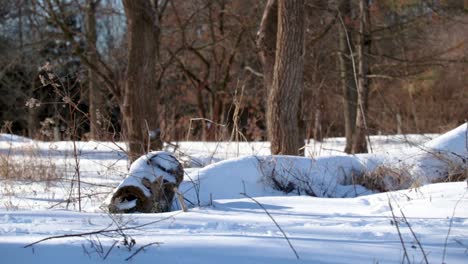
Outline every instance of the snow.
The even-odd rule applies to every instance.
[[[275,174],[278,181],[288,182],[292,181],[299,182],[304,181],[313,182],[311,191],[322,197],[339,197],[356,196],[354,191],[355,186],[344,187],[339,183],[344,183],[346,175],[354,171],[359,171],[363,169],[357,158],[351,156],[325,157],[314,159],[301,157],[285,156],[244,156],[239,158],[222,161],[205,167],[199,170],[194,170],[187,173],[184,181],[179,188],[191,205],[207,205],[214,199],[226,199],[243,198],[242,192],[254,197],[265,196],[284,196],[283,192],[271,188],[270,175]],[[293,194],[304,194],[308,186],[299,186]],[[357,186],[359,194],[370,192]]]
[[[330,155],[311,158],[288,156],[269,156],[251,155],[215,163],[198,170],[194,170],[187,173],[185,182],[179,188],[192,205],[208,205],[212,199],[225,199],[242,198],[241,193],[249,193],[254,197],[262,196],[285,195],[268,187],[274,184],[270,182],[273,174],[276,181],[281,182],[284,187],[291,183],[295,185],[294,194],[312,194],[318,197],[353,197],[373,193],[359,185],[352,184],[359,175],[376,170],[376,168],[384,166],[390,168],[403,174],[408,173],[413,182],[419,182],[425,184],[432,182],[448,174],[447,167],[466,169],[466,162],[458,157],[468,157],[466,141],[466,123],[451,131],[427,143],[405,148],[402,152],[393,147],[393,152],[384,152],[372,154],[348,155]],[[393,184],[389,180],[386,185]],[[447,160],[452,162],[449,167]]]
[[[251,143],[243,142],[217,143],[185,142],[179,144],[176,154],[185,156],[187,162],[198,159],[200,168],[187,168],[184,180],[178,189],[184,194],[190,209],[183,213],[175,200],[175,211],[159,214],[107,214],[101,205],[110,192],[129,178],[152,177],[155,167],[151,165],[152,152],[142,157],[127,170],[123,144],[107,142],[76,142],[76,153],[72,142],[41,142],[3,134],[0,138],[0,158],[27,168],[33,160],[32,170],[37,172],[40,164],[55,165],[57,173],[64,176],[54,180],[16,180],[12,177],[0,177],[0,250],[3,263],[120,263],[128,260],[137,263],[172,262],[183,263],[402,263],[405,248],[411,263],[424,262],[424,254],[430,263],[465,263],[468,258],[468,182],[458,182],[429,184],[432,178],[440,175],[428,175],[420,187],[384,193],[376,193],[353,183],[353,175],[373,170],[383,165],[398,168],[408,166],[411,177],[421,177],[420,173],[432,173],[448,164],[466,170],[467,149],[466,140],[466,124],[427,143],[436,135],[377,136],[371,138],[374,154],[345,155],[339,151],[344,148],[342,139],[329,139],[322,143],[314,142],[308,145],[308,157],[269,156],[268,144],[264,142]],[[271,175],[284,185],[292,181],[296,188],[287,194],[272,187]],[[81,213],[77,200],[76,165],[75,154],[79,159],[81,186]],[[162,175],[174,164],[162,154],[159,161],[165,169],[155,175]],[[69,236],[47,240],[26,248],[28,244],[53,236]],[[299,261],[289,245],[287,239],[298,253]],[[318,198],[305,195],[307,191],[313,192]],[[397,223],[405,246],[401,244]]]
[[[30,142],[33,141],[27,138],[16,135],[0,133],[0,141],[3,142]]]
[[[468,148],[467,137],[468,139],[467,128],[467,122],[457,128],[445,134],[426,143],[419,149],[419,153],[412,156],[407,162],[413,165],[410,171],[411,174],[423,179],[424,182],[429,182],[437,178],[441,175],[449,173],[456,173],[467,168]]]
[[[164,244],[151,247],[135,256],[136,263],[150,263],[156,261],[170,261],[178,263],[366,263],[374,262],[385,263],[401,262],[402,250],[395,227],[391,223],[392,219],[388,201],[401,208],[410,222],[429,257],[430,262],[441,262],[445,240],[451,220],[453,220],[446,256],[446,263],[464,263],[467,256],[464,248],[458,245],[454,239],[467,242],[468,210],[466,183],[444,183],[425,186],[416,191],[401,191],[390,194],[379,194],[354,198],[340,199],[315,198],[306,196],[280,197],[262,197],[257,199],[272,215],[288,236],[299,255],[301,261],[296,261],[295,257],[279,230],[259,206],[248,198],[215,201],[213,206],[193,209],[186,213],[172,212],[159,215],[145,214],[122,215],[118,221],[127,227],[137,226],[166,218],[170,219],[125,232],[136,240],[136,248],[156,241]],[[0,222],[2,258],[8,263],[42,263],[65,260],[69,263],[102,263],[102,257],[91,248],[98,238],[88,237],[51,240],[27,249],[22,248],[26,244],[53,235],[95,231],[115,224],[107,215],[100,213],[85,213],[55,210],[1,212]],[[415,241],[407,227],[401,224],[403,238],[406,242],[411,259],[420,262],[423,257],[418,248],[413,248]],[[120,248],[114,248],[106,259],[111,263],[122,261],[132,254],[120,244]],[[114,241],[121,241],[120,237],[113,233],[113,237],[100,236],[99,240],[106,253]],[[454,208],[456,217],[451,218]]]
[[[137,202],[138,201],[134,200],[129,201],[125,200],[118,203],[118,209],[122,210],[120,211],[131,209],[137,206]]]
[[[468,122],[454,129],[424,144],[425,147],[432,150],[443,151],[447,152],[458,153],[461,155],[467,157],[468,153],[467,135],[468,136],[467,130]]]

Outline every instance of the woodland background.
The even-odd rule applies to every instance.
[[[125,140],[130,130],[124,124],[126,107],[149,104],[136,115],[157,120],[142,128],[160,136],[163,141],[196,140],[211,141],[232,140],[234,136],[250,141],[267,140],[266,109],[267,89],[264,84],[264,76],[257,36],[267,1],[239,0],[178,0],[156,1],[72,0],[0,0],[0,121],[3,131],[43,140],[87,139],[106,140]],[[367,134],[424,133],[440,133],[465,122],[468,111],[468,0],[375,0],[367,1],[369,21],[368,41],[373,43],[365,55],[369,64],[369,83],[367,125]],[[305,1],[304,72],[300,108],[301,129],[306,139],[345,136],[345,96],[346,78],[340,60],[352,61],[349,51],[355,34],[359,34],[358,1],[318,1]],[[140,3],[144,8],[147,1],[149,9],[153,8],[153,18],[142,17],[142,24],[133,16],[134,26],[127,25],[132,3]],[[130,55],[128,46],[133,37],[145,36],[134,43],[153,43],[150,59],[142,53]],[[135,101],[128,101],[127,95],[136,93],[129,84],[129,79],[148,89],[138,92]],[[152,71],[132,72],[128,62],[143,65],[154,63]],[[343,28],[346,29],[347,43],[343,41]],[[144,27],[144,20],[151,23],[150,27]]]

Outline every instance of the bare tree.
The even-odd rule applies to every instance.
[[[99,53],[96,47],[97,34],[96,29],[96,13],[100,0],[87,0],[85,10],[86,34],[86,42],[87,50],[84,52],[82,43],[76,39],[82,39],[81,33],[75,30],[67,23],[70,10],[65,10],[66,2],[46,0],[43,2],[36,2],[40,10],[36,13],[44,13],[48,22],[53,24],[61,31],[60,38],[66,41],[70,44],[73,54],[80,58],[80,63],[87,67],[90,88],[90,92],[89,96],[91,101],[91,123],[93,123],[97,117],[96,113],[102,108],[103,97],[107,92],[113,95],[115,101],[121,105],[122,99],[122,92],[114,71],[110,65],[106,62]],[[82,6],[78,5],[74,8],[81,10]],[[97,86],[101,85],[106,88],[105,91]],[[101,96],[101,99],[96,99],[97,96]],[[100,82],[98,85],[98,79]]]
[[[263,68],[263,73],[264,85],[267,91],[270,91],[273,81],[273,73],[275,62],[276,47],[276,43],[278,27],[278,5],[277,0],[268,0],[264,11],[259,30],[257,34],[257,47],[259,51],[259,55]]]
[[[127,20],[128,42],[129,47],[128,64],[124,94],[123,107],[122,111],[125,123],[129,146],[129,159],[133,161],[140,155],[150,150],[159,149],[162,147],[162,142],[159,137],[159,125],[160,120],[158,112],[159,104],[159,93],[156,79],[160,31],[159,1],[141,0],[123,0],[123,3]]]
[[[249,1],[245,0],[159,0],[136,1],[149,7],[141,17],[149,16],[154,27],[141,34],[137,45],[130,43],[131,28],[127,31],[123,22],[126,18],[121,1],[83,0],[46,0],[40,1],[4,0],[0,6],[0,90],[4,96],[0,100],[0,123],[12,123],[12,132],[45,140],[54,139],[45,130],[54,129],[66,136],[69,108],[59,107],[64,101],[40,83],[38,77],[39,69],[48,62],[76,102],[81,102],[79,116],[84,118],[76,134],[84,139],[91,123],[91,137],[98,139],[101,131],[112,132],[115,140],[127,140],[124,134],[131,130],[141,131],[133,135],[140,144],[139,153],[158,146],[149,143],[149,131],[160,129],[164,141],[187,139],[187,131],[193,140],[220,140],[229,138],[234,127],[249,140],[266,140],[266,97],[272,91],[278,39],[278,0]],[[391,133],[440,132],[465,121],[467,89],[459,89],[466,84],[467,47],[466,26],[468,19],[465,1],[318,1],[305,1],[306,23],[304,65],[304,92],[301,97],[302,116],[299,121],[306,120],[309,134],[316,139],[347,135],[346,153],[367,151],[365,135],[372,133]],[[133,70],[128,72],[145,72],[145,76],[136,76],[129,92],[125,92],[129,45],[139,46],[142,59],[131,58],[149,70]],[[44,130],[42,121],[54,119],[54,125]],[[148,41],[158,47],[156,53],[145,48]],[[137,87],[155,87],[141,93]],[[104,110],[104,104],[109,109],[108,118]],[[345,113],[336,110],[343,105]],[[131,16],[132,23],[141,23]],[[151,58],[155,63],[144,64]],[[126,124],[132,124],[132,129],[127,129]]]
[[[202,125],[201,138],[208,141],[219,140],[224,130],[219,128],[228,122],[227,117],[231,102],[226,99],[233,89],[233,79],[241,74],[238,65],[246,63],[239,51],[246,41],[246,33],[248,26],[245,21],[239,21],[234,14],[244,11],[252,6],[237,5],[225,0],[217,1],[203,0],[193,13],[184,14],[180,11],[188,3],[172,1],[170,5],[175,17],[178,33],[179,37],[178,42],[181,46],[171,52],[177,62],[178,67],[190,83],[190,87],[194,87],[197,107],[197,114]]]
[[[369,94],[369,68],[368,57],[370,54],[370,49],[371,41],[369,31],[370,33],[370,26],[369,13],[368,0],[360,0],[359,5],[359,29],[358,40],[356,44],[357,62],[357,105],[356,124],[356,128],[351,153],[363,153],[367,152],[367,142],[366,137],[368,132],[367,127],[368,96]]]
[[[304,0],[298,0],[292,1],[278,0],[278,28],[276,44],[276,52],[272,86],[268,94],[267,115],[268,135],[271,142],[271,150],[273,154],[297,155],[301,153],[302,148],[304,144],[304,139],[301,135],[299,127],[300,115],[300,102],[303,89],[304,55]]]
[[[106,124],[108,121],[105,96],[105,89],[102,88],[98,82],[98,76],[93,68],[88,67],[88,78],[89,100],[90,137],[92,139],[104,139],[104,134],[103,133],[106,129]],[[85,15],[87,43],[87,56],[90,64],[97,65],[99,60],[96,45],[97,40],[96,23],[96,10],[101,0],[86,0],[86,8]]]
[[[341,88],[343,96],[344,123],[346,142],[345,153],[362,153],[367,152],[367,144],[366,137],[368,132],[367,127],[368,96],[369,92],[369,64],[368,59],[371,53],[370,45],[371,43],[369,9],[367,0],[360,0],[357,12],[358,16],[358,29],[354,31],[350,21],[353,21],[352,16],[354,6],[351,1],[338,1],[338,14],[340,23],[338,29],[339,46],[338,67]]]
[[[357,91],[356,87],[357,79],[354,78],[354,66],[353,61],[354,45],[352,35],[349,24],[344,21],[351,21],[351,2],[346,0],[341,0],[338,4],[338,14],[340,22],[338,28],[339,47],[338,64],[338,69],[340,76],[340,81],[343,97],[343,104],[345,127],[345,136],[346,140],[345,153],[351,153],[356,124],[357,104]]]

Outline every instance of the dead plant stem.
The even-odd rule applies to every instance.
[[[407,252],[406,246],[401,233],[399,226],[398,220],[395,215],[393,207],[389,198],[388,202],[389,206],[392,216],[393,221],[397,230],[398,235],[402,246],[403,251],[404,251],[402,263],[403,264],[405,259],[406,259],[408,264],[410,264],[411,263]]]
[[[264,211],[274,223],[283,235],[289,246],[294,253],[297,259],[301,259],[300,258],[297,252],[293,246],[290,240],[286,234],[281,227],[273,217],[263,205],[255,199],[245,193],[242,193],[240,194],[248,198],[256,203],[260,208],[264,210]]]

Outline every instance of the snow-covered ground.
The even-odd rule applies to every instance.
[[[137,263],[173,262],[178,263],[419,263],[460,263],[468,263],[468,196],[467,182],[429,184],[416,188],[384,193],[374,193],[359,185],[349,183],[345,178],[346,171],[368,169],[376,166],[373,162],[410,165],[421,161],[417,158],[433,149],[439,153],[453,151],[467,161],[466,135],[457,130],[454,134],[425,143],[438,135],[371,136],[372,155],[344,156],[344,140],[339,138],[309,143],[306,149],[306,156],[314,158],[270,157],[268,142],[224,142],[219,143],[189,142],[178,143],[178,148],[167,147],[188,165],[202,167],[186,169],[184,181],[179,188],[185,195],[190,209],[186,212],[176,210],[161,214],[135,214],[113,215],[105,213],[103,203],[108,195],[127,176],[128,166],[124,152],[125,144],[105,142],[42,142],[0,133],[0,263],[119,263],[128,260]],[[272,188],[265,176],[273,171],[293,172],[320,180],[321,188],[310,189],[323,198],[303,195],[302,189],[286,194]],[[421,160],[423,165],[432,164],[431,156]],[[455,145],[446,143],[457,137],[463,139]],[[42,239],[49,239],[31,246],[27,246]],[[356,197],[352,198],[325,198],[325,197]],[[77,179],[79,175],[80,179],[79,193]],[[421,171],[411,168],[415,174]]]

